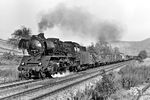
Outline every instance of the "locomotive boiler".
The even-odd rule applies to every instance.
[[[44,33],[41,33],[37,35],[32,35],[32,37],[31,38],[27,40],[23,39],[20,40],[19,45],[26,45],[26,48],[29,55],[23,56],[22,60],[18,68],[19,72],[19,77],[22,78],[28,79],[33,78],[44,78],[48,77],[51,78],[53,74],[62,73],[67,71],[68,70],[71,72],[76,72],[80,70],[86,69],[85,66],[85,65],[89,64],[91,65],[95,63],[96,62],[92,61],[92,56],[86,51],[86,47],[82,46],[75,42],[69,41],[60,41],[59,39],[55,38],[46,38],[44,37]]]

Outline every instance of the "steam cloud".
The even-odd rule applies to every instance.
[[[94,38],[94,39],[102,41],[102,40],[109,41],[117,40],[120,38],[122,29],[117,25],[113,23],[99,20],[94,17],[89,13],[86,11],[84,11],[80,8],[75,7],[73,8],[69,8],[64,5],[58,5],[53,11],[49,11],[48,13],[42,15],[40,22],[38,24],[40,33],[41,32],[42,32],[48,29],[48,28],[50,29],[56,27],[60,28],[61,30],[70,31],[72,32],[69,34],[76,35],[86,37],[88,36]]]

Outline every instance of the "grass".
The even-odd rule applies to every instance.
[[[4,54],[0,56],[0,83],[3,82],[12,81],[13,80],[17,80],[18,78],[18,73],[17,69],[19,62],[20,64],[21,57],[17,55],[9,53],[10,52],[6,53],[8,52],[4,53]]]
[[[22,57],[9,52],[4,52],[6,53],[2,53],[4,54],[0,56],[0,65],[9,65],[13,64],[14,66],[14,64],[18,65],[19,64]]]
[[[6,69],[4,70],[0,70],[0,79],[1,77],[0,83],[9,82],[7,81],[17,80],[18,78],[18,71],[14,69]]]
[[[122,77],[121,80],[123,88],[128,89],[132,88],[130,87],[136,87],[134,86],[140,85],[146,82],[150,82],[150,67],[142,65],[141,67],[129,66],[124,67],[126,68],[121,69],[119,73],[120,73]]]

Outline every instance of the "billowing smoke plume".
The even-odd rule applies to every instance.
[[[94,17],[89,13],[86,11],[84,11],[80,8],[75,7],[73,8],[69,8],[63,5],[58,5],[53,11],[49,11],[48,13],[42,15],[40,22],[38,23],[39,29],[39,31],[43,31],[42,32],[49,28],[50,29],[56,27],[57,27],[62,30],[69,31],[71,31],[70,34],[86,37],[91,37],[97,40],[103,40],[110,41],[117,40],[119,39],[121,35],[121,31],[120,27],[113,23],[108,22],[100,20],[99,20]],[[65,34],[64,32],[63,34]]]

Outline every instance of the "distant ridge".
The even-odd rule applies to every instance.
[[[110,42],[111,45],[114,49],[114,47],[118,47],[122,53],[128,54],[131,55],[136,55],[142,50],[146,50],[147,51],[149,56],[150,56],[150,38],[147,38],[147,39],[140,41],[116,41]]]

